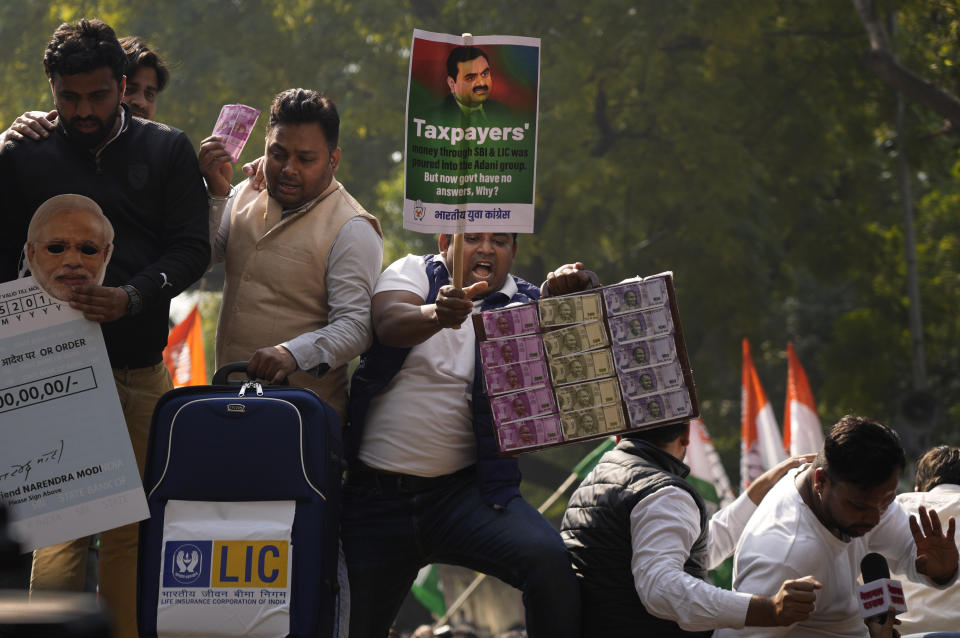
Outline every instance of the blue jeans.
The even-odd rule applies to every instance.
[[[528,635],[532,638],[580,638],[580,594],[569,556],[559,534],[547,520],[522,498],[513,498],[504,509],[495,509],[482,501],[472,467],[449,476],[432,479],[402,479],[395,475],[366,473],[363,477],[349,476],[344,488],[341,531],[351,590],[350,638],[384,638],[419,570],[432,562],[459,565],[494,576],[523,591]]]

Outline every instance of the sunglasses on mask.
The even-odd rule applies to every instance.
[[[99,246],[91,242],[72,245],[85,256],[94,256],[100,254],[102,250]],[[60,255],[67,251],[72,246],[67,242],[48,242],[44,247],[49,254],[56,255]]]

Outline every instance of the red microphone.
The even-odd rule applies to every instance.
[[[886,622],[887,612],[892,606],[898,614],[907,611],[901,581],[891,579],[886,559],[878,553],[869,553],[861,560],[861,571],[864,584],[859,586],[857,590],[857,596],[860,607],[861,618],[870,618],[881,623]]]

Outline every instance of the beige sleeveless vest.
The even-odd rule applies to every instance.
[[[334,179],[312,208],[281,218],[281,205],[264,191],[258,193],[245,182],[234,200],[225,260],[225,283],[216,339],[216,366],[249,359],[257,349],[282,343],[297,336],[326,326],[330,308],[325,284],[327,256],[338,233],[347,221],[357,216],[366,217],[382,237],[379,223]],[[298,370],[289,377],[290,383],[312,389],[338,412],[342,419],[345,415],[347,378],[346,365],[329,370],[321,379]]]

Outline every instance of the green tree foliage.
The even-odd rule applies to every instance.
[[[470,3],[459,0],[404,0],[392,3],[309,0],[198,0],[159,3],[142,0],[79,2],[25,0],[0,6],[0,74],[7,89],[0,94],[0,120],[8,122],[25,109],[51,106],[40,62],[44,43],[59,22],[87,15],[104,17],[121,35],[135,32],[157,47],[172,65],[172,83],[159,99],[158,118],[186,130],[195,144],[210,133],[222,103],[242,102],[266,111],[273,94],[292,85],[323,89],[341,107],[343,162],[338,177],[384,222],[386,263],[405,253],[434,250],[434,238],[402,231],[400,216],[404,108],[411,29],[542,37],[536,235],[522,238],[516,271],[535,282],[560,263],[582,259],[606,284],[631,275],[673,270],[704,417],[735,481],[739,438],[740,338],[750,338],[759,372],[778,413],[785,392],[787,340],[793,340],[810,377],[825,425],[851,410],[893,422],[911,379],[903,235],[893,130],[895,94],[861,63],[868,39],[851,3],[826,0],[613,0],[586,4],[570,0]],[[960,167],[955,134],[938,134],[943,119],[911,101],[908,105],[906,138],[899,144],[911,161],[930,388],[942,406],[932,440],[957,442],[960,395],[957,367]],[[893,47],[904,65],[951,91],[957,86],[957,8],[945,0],[880,3],[881,15],[898,10]],[[241,159],[248,161],[261,153],[264,116]],[[541,453],[559,464],[576,461],[582,450]]]

